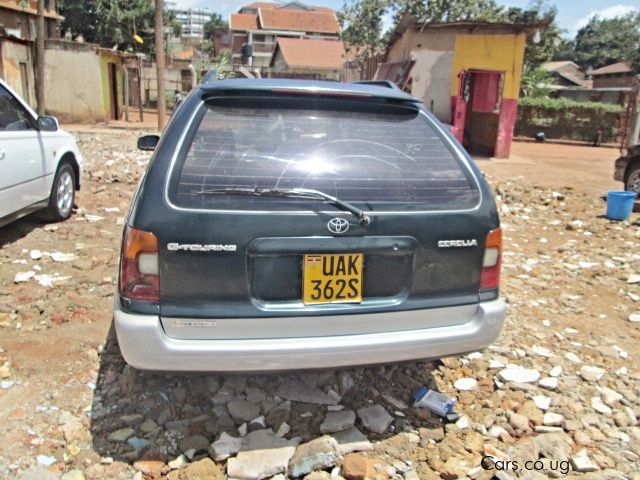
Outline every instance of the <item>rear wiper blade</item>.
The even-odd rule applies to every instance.
[[[351,213],[358,218],[360,225],[367,226],[371,221],[369,216],[362,210],[349,203],[321,191],[313,189],[297,188],[260,188],[238,187],[221,187],[212,189],[205,189],[193,193],[200,194],[239,195],[271,196],[278,197],[288,197],[314,199],[322,199],[331,203],[343,210]]]

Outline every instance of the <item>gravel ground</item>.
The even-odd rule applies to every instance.
[[[67,223],[44,225],[31,216],[0,230],[0,452],[0,478],[46,479],[161,478],[179,479],[222,478],[392,478],[403,479],[616,478],[640,479],[640,371],[637,360],[640,331],[640,228],[631,222],[612,223],[601,216],[605,202],[593,193],[608,189],[614,151],[562,146],[517,146],[511,161],[480,161],[496,192],[505,234],[503,293],[510,305],[502,337],[489,349],[459,358],[342,370],[261,375],[165,374],[134,371],[122,361],[110,324],[120,236],[129,199],[149,157],[135,149],[133,132],[86,128],[75,132],[87,159],[87,173],[75,215]],[[421,384],[456,398],[456,417],[446,420],[412,405],[412,394]]]

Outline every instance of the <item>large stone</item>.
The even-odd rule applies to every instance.
[[[504,381],[508,382],[527,383],[531,383],[536,381],[540,378],[540,374],[537,370],[531,369],[527,369],[520,366],[509,366],[499,372],[499,377]]]
[[[282,381],[277,391],[278,395],[289,400],[299,402],[323,405],[333,405],[337,404],[337,400],[326,394],[320,390],[309,385],[297,378]]]
[[[386,464],[381,459],[375,458],[368,458],[356,453],[352,453],[345,456],[341,466],[341,475],[348,480],[373,480],[384,479],[388,477],[386,470]]]
[[[135,431],[133,428],[126,428],[120,429],[111,433],[107,438],[108,441],[117,442],[126,442],[128,438],[134,435]]]
[[[527,416],[512,412],[509,412],[509,422],[513,429],[518,433],[530,432],[531,428],[529,423],[529,419]]]
[[[82,471],[77,469],[72,469],[74,470],[69,470],[69,471],[62,475],[61,480],[85,480],[85,476],[83,472]]]
[[[222,470],[209,458],[205,458],[198,461],[194,462],[179,470],[171,471],[167,476],[167,480],[224,480],[225,476]]]
[[[364,426],[367,429],[376,433],[383,433],[389,426],[393,420],[393,417],[380,405],[375,405],[362,408],[357,411],[358,417]]]
[[[202,435],[194,435],[183,438],[180,442],[180,448],[183,453],[192,450],[199,451],[203,450],[207,450],[209,446],[209,442],[207,438]]]
[[[523,403],[518,409],[518,413],[527,417],[534,425],[538,425],[542,424],[543,420],[543,413],[541,409],[536,405],[535,401],[529,400]]]
[[[540,451],[540,455],[548,459],[562,461],[567,460],[572,450],[572,439],[565,432],[556,432],[537,435],[534,439],[535,443],[538,447]]]
[[[141,472],[145,475],[151,477],[157,477],[166,472],[170,469],[165,463],[159,460],[139,460],[134,463],[133,466],[135,469]]]
[[[75,440],[81,439],[85,434],[85,429],[82,423],[77,419],[73,419],[63,424],[61,428],[63,432],[66,442],[69,443]]]
[[[606,372],[604,369],[592,366],[582,366],[580,370],[580,375],[585,381],[592,382],[596,382],[601,379]]]
[[[233,437],[224,432],[223,432],[217,440],[210,445],[209,452],[210,456],[216,461],[222,461],[239,452],[244,439],[240,437]]]
[[[294,455],[289,462],[289,475],[295,478],[309,473],[315,470],[323,470],[335,466],[340,457],[339,446],[335,439],[330,436],[325,435],[297,447]]]
[[[237,456],[228,460],[227,465],[227,476],[241,480],[256,480],[273,476],[286,471],[290,460],[293,456],[298,442],[294,440],[286,440],[276,436],[271,429],[253,431],[245,437],[240,451]]]
[[[340,454],[345,455],[349,453],[361,451],[368,451],[373,450],[373,446],[366,436],[353,426],[352,428],[331,434],[331,436],[336,440]]]
[[[249,422],[258,416],[260,411],[259,405],[240,399],[234,399],[228,402],[227,407],[229,413],[233,418],[236,421],[240,423]]]
[[[589,458],[588,453],[586,449],[582,449],[572,456],[570,460],[574,471],[581,472],[591,472],[599,470],[599,467]]]
[[[355,422],[356,414],[351,410],[343,410],[335,412],[328,412],[323,422],[320,426],[320,433],[331,433],[341,431],[353,427]]]

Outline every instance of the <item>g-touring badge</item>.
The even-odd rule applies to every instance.
[[[167,246],[167,250],[172,251],[186,251],[217,252],[221,251],[234,252],[237,250],[237,246],[232,244],[190,244],[168,243]]]

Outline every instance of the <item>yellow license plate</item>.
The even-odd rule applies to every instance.
[[[335,303],[353,302],[362,302],[362,288],[363,254],[359,253],[349,254],[305,254],[303,269],[303,303],[308,304]]]

